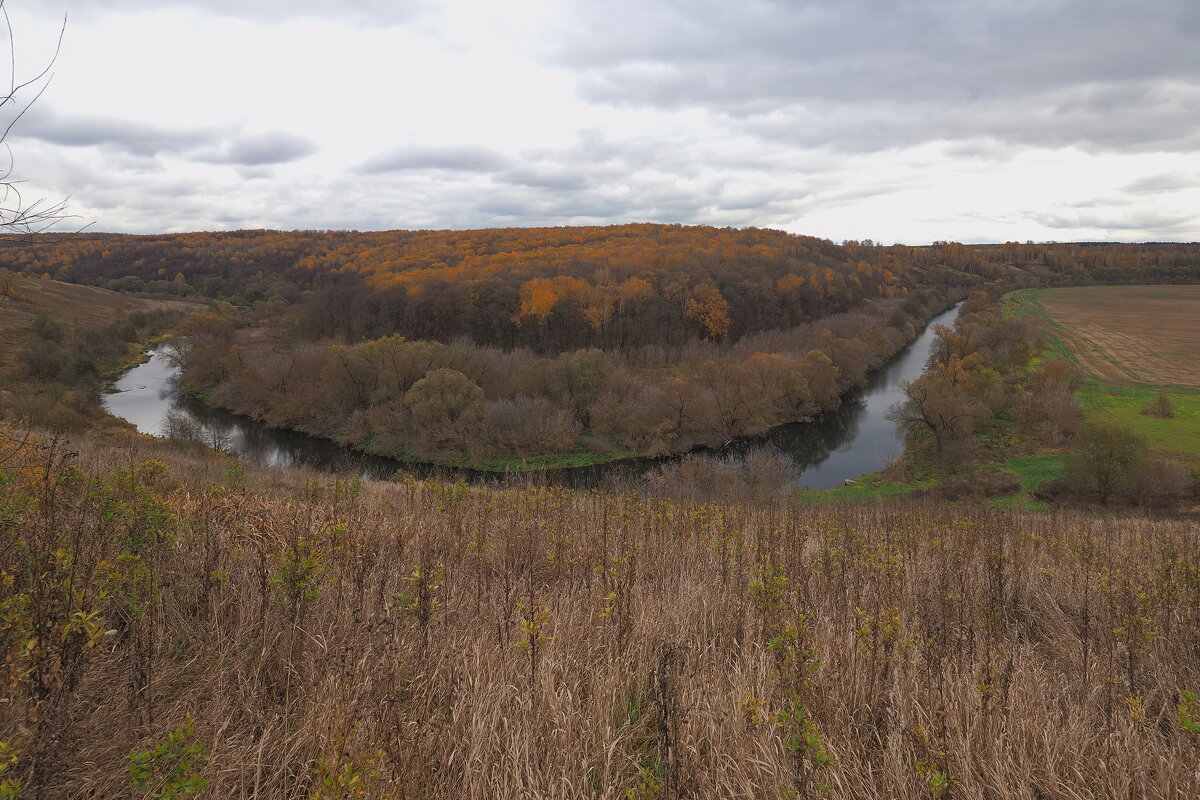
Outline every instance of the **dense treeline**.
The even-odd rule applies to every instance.
[[[121,290],[226,298],[238,306],[267,301],[295,305],[295,332],[307,338],[339,337],[353,342],[398,333],[410,338],[446,341],[463,335],[480,344],[561,352],[587,347],[616,348],[654,343],[682,343],[697,337],[727,341],[757,331],[788,327],[856,307],[867,299],[903,296],[920,285],[965,285],[975,278],[934,265],[902,265],[891,253],[874,247],[843,247],[824,240],[772,231],[653,225],[628,225],[599,228],[508,229],[472,231],[354,233],[345,232],[194,234],[150,237],[66,236],[31,245],[15,243],[0,251],[0,266]]]
[[[290,472],[244,471],[220,456],[201,459],[149,442],[7,441],[0,430],[0,791],[7,797],[482,799],[624,800],[789,797],[926,799],[936,797],[1194,798],[1200,795],[1200,542],[1194,522],[1078,513],[1024,514],[975,507],[854,505],[813,511],[779,502],[679,504],[634,496],[535,490],[486,491],[433,483],[342,482]]]
[[[856,307],[865,300],[903,295],[919,287],[965,285],[1004,278],[1011,285],[1195,281],[1200,270],[1200,244],[1019,244],[973,246],[944,241],[923,248],[850,241],[842,244],[770,230],[635,224],[606,227],[532,228],[410,232],[252,231],[158,235],[77,234],[42,237],[39,241],[0,240],[0,267],[126,291],[225,299],[240,307],[266,302],[293,311],[294,334],[309,339],[336,337],[352,342],[399,333],[411,339],[450,340],[459,336],[500,348],[527,347],[555,353],[594,346],[609,349],[653,343],[681,344],[698,336],[731,341],[753,332],[789,327]]]
[[[926,371],[918,378],[903,384],[903,401],[892,412],[892,417],[910,437],[910,444],[924,447],[936,462],[953,467],[965,459],[975,444],[977,434],[1023,411],[1028,411],[1027,426],[1045,438],[1060,443],[1077,426],[1079,413],[1072,396],[1074,387],[1068,365],[1055,360],[1041,366],[1030,382],[1026,367],[1038,346],[1039,331],[1033,318],[1004,316],[998,297],[977,291],[964,303],[953,327],[938,326]]]
[[[748,436],[837,407],[845,393],[863,383],[867,374],[911,341],[927,320],[951,302],[945,293],[925,291],[780,331],[748,335],[733,345],[699,341],[674,351],[659,347],[610,351],[583,349],[552,356],[475,345],[465,341],[448,344],[390,336],[350,346],[294,345],[271,334],[272,326],[261,323],[239,329],[235,317],[212,314],[192,319],[179,346],[185,386],[211,402],[272,426],[302,430],[372,452],[464,463],[509,465],[539,456],[584,453],[606,458],[618,455],[662,455]]]

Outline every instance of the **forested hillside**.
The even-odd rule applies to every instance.
[[[297,327],[305,337],[340,336],[357,341],[397,333],[409,338],[447,340],[459,336],[502,348],[522,346],[558,352],[584,347],[618,347],[681,342],[697,336],[732,340],[756,331],[786,327],[852,308],[867,299],[902,296],[920,286],[953,285],[1004,278],[1013,284],[1195,282],[1200,246],[1181,244],[1019,244],[973,246],[944,241],[927,247],[881,246],[869,241],[843,244],[771,230],[632,224],[606,227],[526,228],[416,232],[250,231],[158,235],[70,234],[0,242],[0,267],[124,291],[217,297],[241,306],[268,300],[301,304]]]
[[[919,285],[968,283],[975,278],[874,247],[838,246],[828,241],[773,231],[651,225],[630,225],[599,228],[502,229],[470,231],[356,233],[270,232],[206,233],[143,237],[101,235],[54,237],[34,245],[14,244],[0,251],[0,266],[117,289],[224,298],[239,306],[267,300],[300,303],[296,328],[305,337],[342,336],[355,340],[399,333],[410,338],[448,340],[461,335],[500,348],[523,346],[558,352],[584,347],[620,347],[683,342],[699,335],[714,340],[734,339],[755,331],[785,327],[849,309],[867,299],[903,296]]]

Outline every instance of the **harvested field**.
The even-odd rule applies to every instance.
[[[1165,386],[1200,386],[1200,286],[1114,286],[1053,289],[1036,292],[1029,299],[1036,304],[1083,367],[1102,380],[1117,383],[1136,383]]]

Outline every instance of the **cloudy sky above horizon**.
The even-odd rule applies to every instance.
[[[19,80],[34,76],[51,56],[63,14],[69,15],[61,52],[45,92],[9,132],[14,176],[26,198],[70,196],[71,211],[95,230],[139,233],[246,228],[451,228],[648,221],[771,227],[830,238],[890,242],[1046,240],[1199,240],[1200,228],[1200,4],[1190,0],[740,0],[444,0],[9,0]]]

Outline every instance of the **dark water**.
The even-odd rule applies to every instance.
[[[478,481],[494,480],[498,476],[403,464],[389,459],[360,454],[325,440],[290,431],[271,430],[251,420],[177,396],[175,389],[176,368],[160,348],[155,348],[149,360],[126,373],[103,399],[107,411],[134,424],[141,432],[160,437],[181,429],[207,444],[236,454],[250,464],[275,467],[302,465],[326,471],[351,471],[372,478],[388,478],[400,470],[419,475],[459,475]],[[933,339],[933,325],[953,323],[958,307],[936,316],[913,344],[887,365],[873,372],[861,394],[810,421],[777,427],[758,439],[738,442],[718,452],[724,457],[737,460],[767,444],[791,463],[799,488],[830,488],[883,467],[902,452],[902,442],[893,424],[886,419],[887,410],[900,399],[900,382],[917,377],[923,371]],[[635,459],[573,470],[547,471],[546,479],[578,487],[592,487],[611,474],[633,477],[661,465],[663,460]]]

